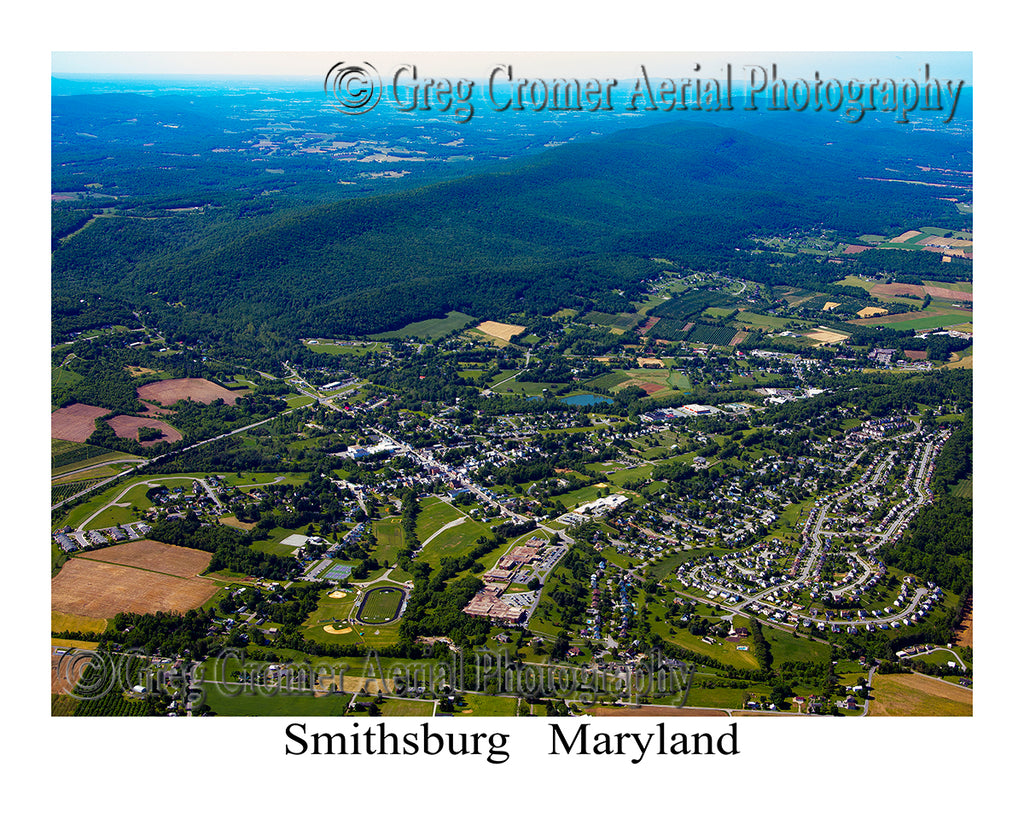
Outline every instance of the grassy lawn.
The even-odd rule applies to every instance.
[[[516,716],[517,698],[491,696],[480,694],[464,694],[465,706],[457,707],[456,716],[479,716],[491,717]]]
[[[681,564],[693,558],[694,551],[684,550],[678,554],[670,555],[659,561],[651,565],[648,570],[649,575],[660,581],[669,576],[673,576]]]
[[[762,621],[762,631],[771,648],[773,660],[773,665],[785,662],[829,662],[829,649],[827,644],[804,637],[797,637],[787,631],[773,628]]]
[[[748,692],[757,692],[756,683],[751,683],[749,687],[739,688],[724,687],[706,688],[691,687],[685,705],[691,707],[724,708],[742,708],[744,703],[744,695]],[[763,693],[769,693],[766,689]]]
[[[387,561],[388,565],[393,565],[398,553],[404,545],[405,541],[401,518],[396,516],[373,522],[373,531],[378,544],[372,555],[380,563]]]
[[[344,598],[330,597],[329,595],[336,592],[325,591],[321,596],[317,609],[312,612],[303,624],[304,629],[340,620],[347,620],[356,599],[356,592],[351,590],[342,590],[345,594]]]
[[[869,716],[970,716],[973,712],[973,692],[923,675],[912,674],[876,675],[872,679],[873,688],[872,695],[874,699],[869,706]]]
[[[312,351],[332,355],[363,355],[380,350],[387,349],[387,345],[380,342],[333,342],[324,340],[306,342],[306,346]]]
[[[544,389],[554,390],[563,385],[552,382],[535,382],[510,380],[495,389],[497,392],[502,393],[517,394],[529,396],[540,396]],[[505,374],[506,379],[509,374]]]
[[[131,507],[114,506],[106,510],[91,521],[89,525],[90,529],[100,529],[130,523],[139,520],[140,516],[137,512],[133,512]]]
[[[278,527],[269,531],[267,539],[253,542],[252,547],[263,552],[280,556],[285,557],[291,556],[297,547],[284,544],[280,541],[292,534],[306,534],[304,533]]]
[[[443,526],[467,514],[456,508],[448,502],[439,498],[427,498],[421,502],[416,521],[416,533],[418,540],[422,543]]]
[[[127,465],[119,464],[113,464],[107,465],[102,464],[71,475],[57,476],[52,479],[52,486],[58,486],[71,483],[87,482],[89,483],[110,477],[114,477],[124,471]]]
[[[622,487],[626,482],[650,478],[652,472],[655,467],[651,464],[643,464],[640,466],[621,470],[608,474],[609,480],[617,486]]]
[[[308,473],[288,473],[284,474],[271,472],[242,472],[233,474],[229,473],[223,476],[226,483],[232,486],[247,488],[271,484],[301,485],[308,480]]]
[[[431,563],[435,563],[445,556],[461,557],[467,555],[475,548],[480,537],[490,535],[490,530],[485,526],[471,519],[467,519],[462,522],[440,533],[417,554],[417,559]]]
[[[726,642],[723,638],[712,637],[714,644],[705,643],[701,637],[690,634],[686,627],[678,624],[672,626],[676,634],[669,634],[669,624],[663,620],[652,624],[652,630],[663,637],[665,641],[722,662],[735,668],[746,669],[757,669],[758,665],[753,652],[750,638],[746,638],[737,643]],[[737,646],[747,646],[747,651],[738,650]],[[659,614],[663,616],[663,607],[659,607]],[[657,607],[651,606],[652,611]]]
[[[602,491],[606,495],[614,494],[617,488],[604,483],[600,483],[585,487],[552,497],[549,502],[555,503],[559,502],[563,503],[566,509],[570,511],[580,506],[595,500],[602,495]]]
[[[276,693],[271,690],[266,693],[242,693],[235,696],[226,693],[222,687],[207,682],[203,687],[206,702],[217,715],[232,716],[342,716],[351,698],[349,694],[339,694],[320,696]]]
[[[385,717],[402,717],[406,716],[429,717],[434,713],[435,704],[433,700],[425,700],[386,698],[384,703],[380,705],[381,715]]]

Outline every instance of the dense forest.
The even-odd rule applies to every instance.
[[[173,218],[141,218],[127,214],[97,219],[69,241],[57,242],[53,253],[54,325],[61,332],[82,327],[71,294],[90,292],[108,299],[111,318],[124,314],[124,305],[150,312],[171,338],[205,339],[249,356],[305,335],[368,334],[457,310],[480,316],[549,314],[563,306],[620,307],[661,272],[654,258],[669,257],[688,267],[715,269],[768,284],[826,284],[849,272],[815,259],[750,254],[752,234],[828,225],[851,239],[863,232],[898,231],[924,223],[956,228],[969,221],[924,187],[894,186],[880,199],[877,183],[862,178],[875,166],[868,160],[837,162],[822,150],[795,149],[733,129],[686,123],[627,130],[507,162],[501,169],[387,194],[351,198],[320,205],[281,204],[269,213],[244,215],[227,206]],[[931,254],[864,253],[854,264],[866,272],[883,267],[914,276],[945,273]],[[80,224],[83,213],[62,213],[54,232],[64,236]]]

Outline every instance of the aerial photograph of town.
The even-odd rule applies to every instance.
[[[1014,623],[1013,436],[993,420],[992,371],[1001,371],[1000,412],[1013,409],[1007,323],[992,320],[1015,264],[992,263],[1013,227],[992,230],[992,154],[980,110],[990,111],[983,57],[950,36],[924,48],[830,51],[809,38],[702,51],[693,29],[674,47],[623,50],[568,38],[512,48],[432,36],[326,40],[303,52],[187,37],[185,16],[167,23],[175,39],[81,37],[67,20],[46,52],[45,163],[33,185],[49,181],[48,220],[22,236],[40,262],[8,277],[42,282],[37,327],[8,342],[16,351],[49,344],[49,367],[29,361],[50,401],[49,594],[50,637],[24,643],[33,669],[50,652],[50,689],[20,753],[26,762],[63,755],[56,781],[84,816],[110,812],[97,786],[115,771],[135,805],[197,811],[322,809],[309,786],[337,785],[343,809],[375,808],[390,816],[438,803],[489,809],[500,785],[519,784],[525,806],[723,808],[776,792],[759,814],[805,816],[859,784],[857,806],[888,817],[897,810],[964,809],[1006,765],[993,734],[1013,729],[1003,630]],[[975,370],[975,159],[979,159],[981,349]],[[342,31],[356,10],[340,8],[305,25]],[[980,624],[978,703],[974,703],[975,600]],[[43,432],[30,428],[26,460],[39,463]],[[668,18],[634,17],[631,25],[668,28]]]
[[[970,54],[903,55],[913,88],[881,56],[863,55],[859,85],[827,60],[717,56],[701,65],[653,56],[629,73],[544,73],[546,62],[479,54],[451,72],[436,55],[323,61],[320,77],[76,72],[54,53],[51,86],[51,608],[52,716],[598,717],[612,715],[970,716],[972,712],[973,95]]]

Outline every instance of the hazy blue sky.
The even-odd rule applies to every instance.
[[[895,79],[919,77],[925,63],[930,63],[932,76],[972,81],[972,58],[969,52],[651,52],[373,52],[52,52],[53,74],[207,74],[321,76],[337,61],[369,61],[382,73],[404,63],[416,64],[421,71],[440,76],[484,77],[496,63],[510,63],[518,76],[634,76],[642,63],[653,76],[694,76],[694,63],[701,63],[701,71],[706,77],[730,62],[736,72],[742,65],[778,66],[779,76],[809,79],[818,71],[825,77],[865,79],[891,77]]]

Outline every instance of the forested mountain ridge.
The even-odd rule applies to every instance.
[[[616,288],[632,294],[661,268],[649,259],[666,255],[686,265],[724,265],[752,233],[822,225],[850,234],[901,229],[923,223],[942,225],[956,214],[934,191],[910,185],[885,186],[860,178],[877,166],[830,159],[823,149],[793,149],[730,128],[686,123],[622,131],[591,141],[565,145],[538,156],[511,161],[501,169],[410,190],[300,209],[203,233],[164,220],[102,219],[53,254],[54,295],[95,291],[161,311],[162,319],[190,334],[219,334],[251,324],[266,325],[288,337],[374,333],[454,309],[491,316],[517,311],[545,313]]]

